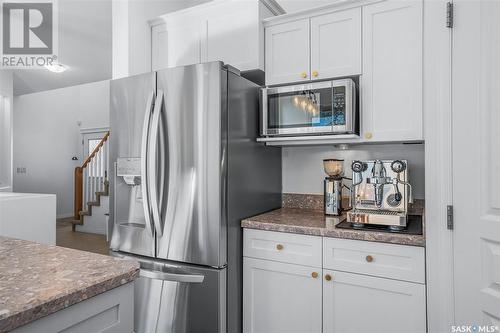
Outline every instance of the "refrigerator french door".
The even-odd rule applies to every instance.
[[[110,246],[112,255],[133,258],[141,263],[140,277],[135,286],[135,332],[140,333],[153,333],[241,332],[242,309],[242,240],[241,219],[279,207],[281,203],[281,149],[257,144],[259,86],[243,78],[234,70],[220,62],[214,62],[162,70],[157,72],[111,81],[110,155],[114,165],[110,179],[110,218],[113,227]]]
[[[116,161],[112,181],[112,204],[111,213],[114,224],[110,246],[117,256],[133,258],[141,263],[140,277],[135,286],[135,332],[224,332],[226,323],[227,232],[226,209],[227,113],[227,73],[219,62],[171,69],[113,81],[111,85],[111,109],[112,161]]]

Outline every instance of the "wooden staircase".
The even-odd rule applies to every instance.
[[[109,189],[108,172],[109,168],[108,157],[109,156],[108,147],[109,132],[108,131],[89,156],[85,160],[82,166],[76,167],[74,173],[74,218],[72,222],[72,228],[74,232],[77,225],[84,225],[84,216],[92,216],[92,208],[101,205],[101,196],[109,196]]]
[[[84,216],[92,216],[92,207],[101,205],[101,196],[109,196],[109,181],[106,180],[104,184],[104,190],[102,191],[96,191],[95,194],[95,201],[91,201],[86,203],[86,209],[84,210],[80,210],[78,213],[78,219],[74,219],[72,222],[72,227],[73,231],[75,231],[76,225],[83,225],[84,221]]]

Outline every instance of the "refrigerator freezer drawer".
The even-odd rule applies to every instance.
[[[135,333],[187,333],[226,332],[226,269],[214,269],[191,265],[187,265],[164,261],[158,261],[123,255],[114,254],[123,257],[138,260],[141,266],[140,277],[135,283]]]

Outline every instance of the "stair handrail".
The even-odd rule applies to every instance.
[[[81,167],[82,169],[87,167],[87,166],[99,151],[108,139],[110,134],[109,130],[94,149],[90,155],[86,158]]]
[[[88,167],[90,163],[94,162],[96,158],[103,148],[105,144],[108,140],[111,132],[107,131],[101,140],[98,144],[84,161],[81,166],[75,167],[74,174],[74,220],[82,220],[80,214],[83,210],[85,195],[84,196],[85,190],[83,180],[84,170]],[[104,177],[107,182],[107,163],[105,163]],[[107,158],[107,156],[104,157]]]

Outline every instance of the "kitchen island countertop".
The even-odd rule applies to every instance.
[[[6,332],[51,314],[92,297],[133,281],[139,276],[139,266],[137,262],[76,250],[0,236],[0,332]]]
[[[386,232],[367,230],[341,229],[335,226],[342,221],[345,217],[333,217],[325,216],[322,210],[298,208],[291,208],[285,207],[252,217],[245,219],[241,222],[241,227],[246,228],[310,235],[358,240],[417,246],[425,246],[425,239],[424,235],[416,235]]]

